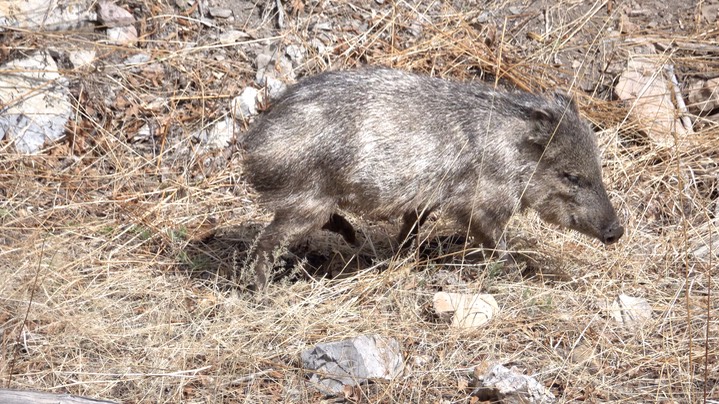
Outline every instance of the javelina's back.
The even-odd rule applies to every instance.
[[[523,92],[519,101],[482,85],[469,85],[413,75],[396,70],[373,69],[349,72],[331,72],[308,78],[290,89],[246,136],[247,170],[251,182],[272,209],[288,204],[298,204],[310,196],[335,198],[341,207],[361,213],[392,217],[442,198],[456,189],[457,182],[472,186],[464,191],[474,193],[475,182],[467,182],[478,175],[476,169],[484,158],[487,170],[502,169],[501,175],[489,173],[485,181],[499,180],[492,188],[501,193],[501,183],[531,167],[514,167],[516,150],[509,145],[514,141],[508,134],[523,130],[527,123],[520,119],[520,101],[529,106],[547,102]]]
[[[390,218],[401,216],[412,223],[418,216],[414,212],[424,212],[437,208],[467,227],[478,243],[491,247],[515,208],[535,207],[545,220],[578,230],[607,242],[613,242],[621,236],[621,230],[602,184],[598,154],[593,134],[580,118],[573,102],[564,95],[545,97],[522,92],[499,91],[483,84],[468,84],[421,76],[391,69],[365,69],[345,72],[330,72],[307,78],[289,88],[247,135],[244,140],[246,172],[266,207],[275,212],[275,218],[262,235],[257,247],[259,283],[266,282],[262,276],[267,266],[263,256],[285,238],[291,241],[312,230],[322,227],[342,233],[348,241],[354,241],[354,233],[336,212],[338,208],[369,216]],[[401,237],[405,237],[412,224],[405,223]]]

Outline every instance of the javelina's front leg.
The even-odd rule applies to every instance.
[[[480,245],[485,252],[485,256],[491,257],[492,256],[496,257],[502,255],[497,250],[499,241],[500,248],[503,248],[503,243],[499,240],[501,233],[509,219],[509,215],[505,215],[498,212],[477,210],[473,211],[457,212],[456,217],[458,222],[473,239],[475,245]]]
[[[416,210],[410,210],[403,215],[403,223],[397,238],[397,240],[400,245],[400,250],[409,247],[414,240],[418,238],[420,228],[425,222],[433,209],[425,209],[420,212]]]

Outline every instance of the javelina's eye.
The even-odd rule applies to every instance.
[[[567,173],[564,173],[563,176],[564,180],[569,184],[573,186],[580,186],[581,182],[579,177],[575,175]]]

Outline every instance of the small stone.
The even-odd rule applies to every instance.
[[[639,26],[631,21],[629,17],[625,14],[621,14],[619,20],[620,28],[620,32],[624,34],[632,34],[636,33],[640,30]]]
[[[276,99],[280,97],[287,89],[287,84],[273,77],[268,75],[269,76],[265,76],[265,85],[270,99]]]
[[[212,17],[217,18],[228,18],[232,16],[232,10],[225,8],[217,7],[213,7],[209,9],[209,13]]]
[[[191,0],[175,0],[175,3],[177,7],[181,10],[185,10],[189,8],[193,3],[193,1]]]
[[[142,108],[147,111],[159,112],[164,110],[167,108],[168,104],[167,100],[163,97],[153,97],[149,102],[143,103]]]
[[[328,54],[328,50],[327,46],[319,39],[317,38],[313,38],[310,40],[310,44],[315,50],[316,48],[317,52],[320,56],[324,56]]]
[[[700,115],[706,115],[715,109],[719,108],[719,78],[715,78],[705,82],[703,81],[696,81],[690,84],[687,92],[688,94],[688,109],[693,113]]]
[[[135,65],[147,63],[150,59],[150,55],[143,53],[137,53],[125,59],[124,64],[127,65]]]
[[[490,20],[491,14],[488,12],[486,11],[481,13],[476,17],[475,21],[480,24],[482,24],[486,23]]]
[[[617,81],[615,92],[618,98],[632,105],[631,114],[638,121],[639,127],[655,145],[664,148],[671,148],[677,140],[681,141],[687,135],[688,131],[676,117],[676,108],[672,99],[673,94],[669,89],[668,83],[662,74],[663,66],[648,58],[634,57],[628,62],[626,68]]]
[[[98,22],[98,15],[90,5],[91,2],[75,1],[61,2],[46,0],[1,0],[0,5],[0,32],[4,31],[4,27],[14,27],[30,29],[34,31],[43,31],[49,28],[56,31],[74,30],[81,24]]]
[[[310,25],[310,30],[315,30],[330,31],[332,30],[332,26],[331,22],[327,21],[323,22],[319,22],[311,26]]]
[[[146,124],[141,127],[137,131],[134,136],[131,137],[131,142],[135,143],[147,140],[153,137],[155,132],[153,126],[149,125],[150,124]]]
[[[419,37],[421,34],[423,30],[423,26],[419,21],[415,20],[410,25],[408,29],[408,30],[410,34],[411,35],[415,37]]]
[[[288,58],[283,55],[276,52],[273,47],[269,47],[265,52],[257,55],[256,62],[257,69],[255,83],[259,86],[267,88],[270,98],[276,98],[284,92],[287,86],[284,82],[290,82],[294,80],[295,75],[292,63]]]
[[[237,40],[245,38],[249,38],[248,34],[242,31],[236,30],[231,30],[220,34],[219,39],[220,42],[225,45],[230,44],[237,42]]]

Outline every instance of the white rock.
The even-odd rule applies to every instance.
[[[267,92],[270,99],[277,99],[285,92],[287,88],[287,84],[277,79],[272,76],[267,75],[265,78],[265,85],[267,88]]]
[[[76,50],[72,51],[68,54],[69,59],[73,66],[78,69],[91,66],[94,61],[97,53],[93,50]]]
[[[245,32],[237,30],[231,30],[220,34],[219,39],[220,43],[225,44],[225,45],[235,43],[239,39],[245,38],[249,38],[249,34]]]
[[[316,38],[312,38],[310,41],[310,45],[317,50],[317,53],[321,56],[325,56],[329,53],[329,49],[320,39]]]
[[[332,23],[329,21],[325,21],[321,22],[317,22],[317,23],[310,26],[310,30],[316,30],[331,31],[332,29]]]
[[[40,29],[61,31],[74,29],[85,22],[92,22],[97,21],[97,15],[93,10],[94,2],[90,0],[76,0],[59,5],[57,0],[30,0],[14,1],[2,0],[0,4],[0,33],[4,27],[14,27],[27,28],[36,30]]]
[[[117,45],[134,46],[137,40],[137,31],[134,26],[130,25],[130,26],[107,28],[106,34],[108,39],[108,43]]]
[[[719,259],[719,237],[716,236],[712,237],[707,236],[703,238],[699,238],[698,244],[701,245],[693,251],[693,256],[699,260],[704,261],[708,264],[711,259]]]
[[[269,47],[265,51],[256,57],[255,64],[257,68],[256,77],[256,83],[261,86],[265,85],[264,77],[271,76],[286,82],[292,82],[296,77],[292,63],[288,58],[281,54],[277,53],[274,47]]]
[[[29,58],[14,60],[0,67],[0,105],[6,106],[0,113],[0,139],[7,138],[14,140],[15,149],[21,153],[33,154],[39,152],[46,143],[53,142],[63,137],[66,124],[72,112],[72,106],[69,101],[69,92],[66,86],[66,81],[58,72],[57,66],[52,58],[46,53],[40,52]]]
[[[677,116],[668,81],[664,78],[662,66],[648,59],[634,58],[629,61],[626,69],[621,75],[614,90],[620,99],[631,103],[631,113],[639,123],[641,130],[657,145],[663,147],[672,147],[674,143],[674,130],[680,139],[688,133]]]
[[[199,141],[199,145],[198,152],[204,152],[214,150],[223,149],[230,145],[236,134],[236,128],[233,120],[229,117],[225,117],[217,121],[208,128],[200,131],[195,136]]]
[[[498,304],[492,295],[484,294],[461,294],[457,293],[437,292],[433,298],[433,302],[436,313],[440,315],[444,313],[453,313],[452,320],[452,326],[458,328],[474,328],[479,327],[487,323],[499,310]]]
[[[482,390],[482,396],[490,396],[495,397],[500,402],[505,404],[536,403],[552,403],[556,401],[555,396],[546,388],[534,378],[522,374],[514,367],[509,369],[499,363],[491,367],[480,379],[481,387],[476,389],[473,395]]]
[[[239,96],[234,98],[231,102],[231,106],[234,116],[243,119],[258,114],[257,107],[256,108],[259,93],[258,90],[252,87],[246,87]]]
[[[178,8],[183,11],[191,7],[193,3],[193,1],[191,0],[175,0],[175,3]]]
[[[652,318],[652,308],[646,299],[632,297],[625,294],[620,294],[609,307],[609,314],[616,322],[630,329],[635,329],[642,326],[648,320]]]
[[[138,129],[137,133],[133,136],[131,140],[133,143],[148,140],[154,136],[154,129],[150,124],[146,124]]]

